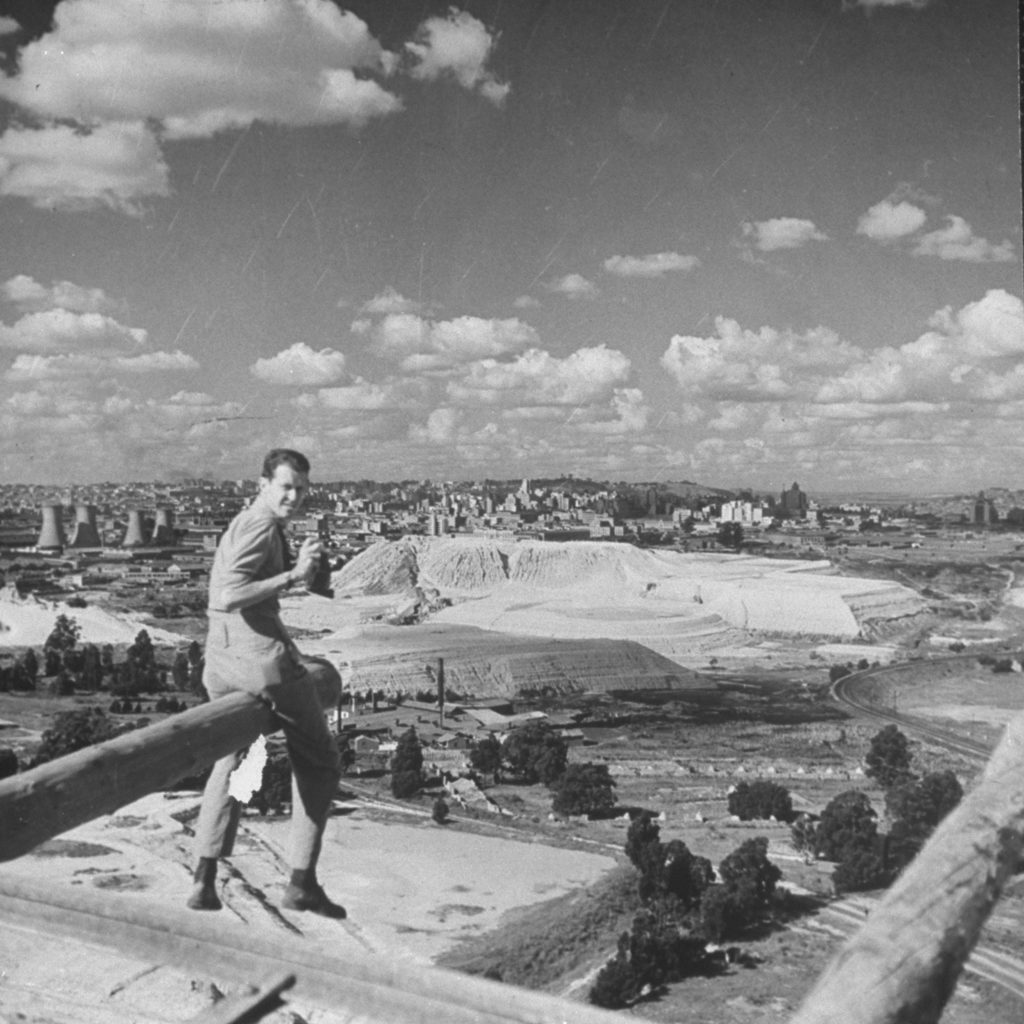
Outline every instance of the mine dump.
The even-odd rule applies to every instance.
[[[502,542],[490,539],[412,537],[373,545],[333,575],[336,601],[329,606],[293,600],[284,609],[288,623],[320,631],[319,647],[330,651],[333,628],[336,653],[348,656],[354,671],[447,651],[454,671],[474,676],[459,682],[475,693],[516,693],[510,658],[519,668],[524,689],[534,691],[545,673],[561,679],[559,666],[578,665],[582,688],[603,689],[648,687],[662,675],[664,686],[674,687],[679,668],[706,668],[710,658],[780,656],[788,650],[831,641],[873,641],[909,634],[928,620],[926,604],[916,591],[896,581],[839,576],[827,560],[793,560],[663,551],[596,542]],[[372,628],[375,623],[404,623],[411,636]],[[539,677],[529,666],[532,636],[535,662],[546,666]],[[553,680],[556,693],[567,685]]]

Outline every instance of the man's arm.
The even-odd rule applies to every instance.
[[[307,580],[314,568],[310,545],[304,543],[294,567],[265,578],[256,578],[264,568],[278,543],[275,524],[267,519],[237,524],[225,541],[223,579],[217,595],[218,608],[230,612],[241,610],[276,596],[292,584]]]

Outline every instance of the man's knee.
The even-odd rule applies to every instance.
[[[342,691],[341,677],[337,669],[325,659],[316,657],[312,658],[305,657],[303,661],[310,675],[321,704],[325,708],[334,707],[338,702]]]

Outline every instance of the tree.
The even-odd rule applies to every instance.
[[[555,787],[552,808],[555,813],[561,815],[573,815],[590,814],[611,809],[615,804],[615,783],[606,764],[588,763],[568,765]]]
[[[751,783],[742,781],[734,787],[728,798],[728,811],[742,820],[753,820],[773,818],[779,821],[790,822],[794,817],[791,797],[789,791],[779,784],[765,780],[758,780]]]
[[[56,676],[61,670],[63,666],[63,661],[61,653],[56,647],[44,647],[44,676],[49,677]]]
[[[60,713],[54,719],[53,723],[43,733],[40,745],[32,764],[38,765],[114,737],[125,731],[110,720],[100,708],[84,708]]]
[[[800,814],[793,823],[791,827],[791,836],[794,847],[800,853],[813,856],[815,849],[817,824],[808,814]]]
[[[769,912],[774,891],[781,872],[767,857],[768,840],[764,837],[756,837],[746,841],[719,864],[722,885],[710,888],[700,903],[700,929],[707,939],[714,941],[738,936],[750,926],[761,922]]]
[[[19,769],[19,762],[16,754],[14,750],[9,748],[0,748],[0,779],[8,777],[17,773]]]
[[[642,875],[651,875],[658,871],[664,860],[663,846],[660,840],[660,828],[650,812],[644,812],[630,823],[624,846],[624,852],[633,864]]]
[[[884,860],[876,851],[869,849],[856,849],[837,865],[831,876],[837,895],[849,892],[863,891],[887,887],[892,879],[892,871],[886,867]]]
[[[34,689],[38,676],[38,658],[34,651],[31,647],[26,649],[21,660],[25,670],[29,677]]]
[[[549,786],[564,773],[567,761],[567,745],[553,730],[541,723],[531,723],[522,728],[514,730],[506,741],[503,748],[504,758],[514,773],[529,782],[541,782]]]
[[[398,798],[407,798],[419,791],[423,783],[422,771],[423,759],[421,744],[414,728],[410,727],[399,739],[391,763],[392,780],[391,785],[393,795]]]
[[[725,887],[744,891],[749,894],[752,904],[761,907],[766,907],[770,900],[776,884],[781,877],[781,870],[767,858],[768,838],[761,836],[747,840],[725,858],[719,865],[719,873]]]
[[[75,619],[64,614],[60,614],[55,621],[54,627],[44,643],[44,650],[53,649],[61,653],[72,649],[76,646],[82,630]]]
[[[908,781],[894,787],[887,794],[887,812],[893,823],[889,834],[889,852],[894,866],[901,867],[912,860],[942,819],[957,806],[963,795],[962,787],[952,770],[926,774],[919,782]]]
[[[491,734],[475,743],[470,751],[469,760],[473,769],[484,774],[492,774],[497,778],[500,773],[502,762],[502,747],[500,741]]]
[[[717,535],[718,542],[724,547],[731,548],[736,551],[740,550],[744,538],[742,525],[739,522],[723,522],[718,526]]]
[[[187,688],[189,680],[189,663],[188,658],[184,651],[179,650],[176,655],[172,665],[171,673],[174,683],[176,689],[183,690]]]
[[[838,795],[825,807],[814,833],[814,853],[833,861],[842,861],[854,852],[874,849],[877,835],[877,817],[866,794],[858,790],[848,790]]]
[[[81,682],[86,689],[93,690],[99,689],[102,681],[102,671],[100,651],[95,645],[90,643],[83,648],[82,655]]]
[[[910,766],[912,758],[907,737],[893,723],[886,726],[872,738],[869,751],[865,759],[865,774],[885,789],[904,782],[910,778]]]
[[[692,854],[683,841],[674,839],[664,846],[662,860],[662,884],[664,891],[679,901],[684,909],[691,909],[699,905],[706,891],[714,880],[714,872],[710,859]]]
[[[203,685],[203,674],[205,662],[203,650],[198,641],[193,640],[188,647],[187,656],[190,667],[189,678],[189,686],[194,693],[208,699],[208,695]]]

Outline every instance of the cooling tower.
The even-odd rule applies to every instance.
[[[41,506],[42,516],[42,524],[40,534],[37,543],[37,549],[62,549],[66,542],[61,519],[61,505],[49,504]]]
[[[76,509],[76,521],[74,533],[70,544],[71,548],[101,548],[102,544],[98,531],[96,520],[97,511],[95,506],[79,505]]]
[[[132,509],[128,511],[128,522],[126,532],[122,543],[122,547],[134,547],[143,546],[147,543],[147,539],[141,510]]]
[[[169,509],[157,509],[156,514],[153,543],[162,546],[172,546],[177,542],[173,525],[173,512]]]

